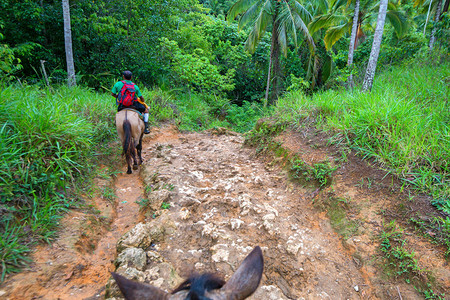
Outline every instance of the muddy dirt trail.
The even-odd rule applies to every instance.
[[[120,299],[120,294],[110,277],[110,271],[116,271],[130,278],[147,282],[170,291],[192,272],[216,271],[228,279],[246,255],[257,245],[262,248],[265,262],[264,274],[260,286],[251,299],[422,299],[411,286],[401,282],[392,282],[383,276],[375,263],[380,232],[383,219],[378,212],[389,209],[391,199],[398,199],[401,195],[393,191],[390,178],[353,157],[336,172],[332,187],[321,191],[316,188],[307,188],[288,180],[288,176],[276,158],[257,158],[254,149],[243,146],[243,136],[224,130],[213,130],[201,133],[180,133],[173,127],[163,127],[145,137],[143,149],[144,165],[131,175],[120,174],[113,181],[97,178],[99,189],[112,186],[116,195],[112,202],[98,196],[90,200],[95,212],[89,215],[74,210],[64,218],[60,238],[50,246],[39,246],[32,255],[34,262],[28,270],[9,278],[0,288],[0,295],[6,299],[94,299],[101,298]],[[326,213],[313,203],[330,194],[354,206],[354,230],[344,239],[335,232]],[[450,288],[450,272],[441,250],[416,236],[412,243],[421,243],[423,252],[418,255],[421,263],[435,273],[439,286]],[[280,142],[291,151],[300,154],[306,162],[318,161],[333,156],[324,150],[307,144],[302,137],[288,134],[280,137]],[[361,179],[366,177],[378,182],[376,189],[357,184]]]
[[[110,271],[114,269],[113,263],[116,253],[116,241],[139,220],[139,206],[133,201],[139,199],[142,194],[142,184],[138,173],[131,175],[119,174],[115,180],[114,185],[117,198],[113,201],[109,201],[103,197],[95,197],[88,200],[88,209],[70,211],[61,222],[59,237],[50,245],[42,245],[36,248],[31,255],[32,261],[28,269],[21,273],[13,276],[1,285],[0,292],[7,299],[83,299],[91,297],[98,298],[104,293],[104,286],[110,275]],[[109,188],[111,180],[96,178],[96,184],[99,189]]]

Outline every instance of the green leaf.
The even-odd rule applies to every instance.
[[[348,24],[343,24],[338,26],[330,27],[327,31],[324,38],[325,45],[327,50],[330,50],[335,43],[347,33],[349,28],[349,24],[347,23]]]

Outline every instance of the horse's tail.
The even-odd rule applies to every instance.
[[[123,154],[126,156],[135,154],[134,153],[134,146],[132,138],[132,132],[131,123],[126,118],[123,123],[123,130],[125,138],[123,144]]]

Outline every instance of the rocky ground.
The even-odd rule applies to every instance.
[[[143,155],[145,161],[140,170],[131,175],[121,174],[112,182],[99,180],[99,186],[112,186],[117,196],[111,203],[100,197],[93,200],[93,204],[100,212],[97,218],[102,226],[95,226],[95,220],[77,222],[85,216],[72,212],[64,219],[65,225],[59,239],[51,246],[41,246],[32,254],[35,262],[28,271],[10,277],[0,288],[0,295],[9,299],[72,299],[121,298],[109,272],[114,271],[133,279],[147,282],[170,291],[192,272],[216,271],[226,279],[230,277],[249,252],[258,245],[262,248],[265,262],[264,274],[259,288],[250,299],[423,299],[422,295],[403,280],[386,277],[381,267],[383,263],[379,252],[380,236],[385,221],[398,212],[398,201],[406,202],[405,210],[412,213],[419,206],[428,206],[428,199],[418,196],[411,202],[394,178],[349,153],[344,161],[336,149],[328,148],[320,137],[287,132],[277,138],[284,148],[311,164],[325,160],[333,162],[341,160],[332,178],[332,184],[321,190],[313,185],[303,185],[291,180],[278,157],[257,157],[254,148],[246,147],[242,136],[225,130],[213,130],[201,133],[180,133],[173,126],[153,130],[144,140]],[[431,272],[442,291],[450,290],[450,269],[441,249],[406,229],[408,244],[413,245],[420,265]],[[336,225],[330,212],[330,199],[346,210],[345,224]],[[86,223],[97,229],[88,232]]]

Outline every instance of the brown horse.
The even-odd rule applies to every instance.
[[[138,166],[142,163],[141,150],[142,152],[142,139],[144,132],[144,122],[140,119],[140,115],[137,111],[130,109],[123,109],[116,114],[116,124],[117,132],[122,142],[123,150],[122,155],[125,155],[128,167],[127,174],[132,174],[131,165],[131,160],[133,160],[133,169],[137,170]],[[136,157],[136,151],[139,160],[139,164],[138,163]]]
[[[263,271],[263,258],[261,249],[258,245],[244,260],[236,271],[227,282],[212,274],[205,274],[197,276],[192,276],[184,282],[170,294],[156,287],[146,284],[135,282],[115,273],[112,274],[126,300],[148,299],[161,300],[241,300],[250,296],[257,288],[260,282]]]

